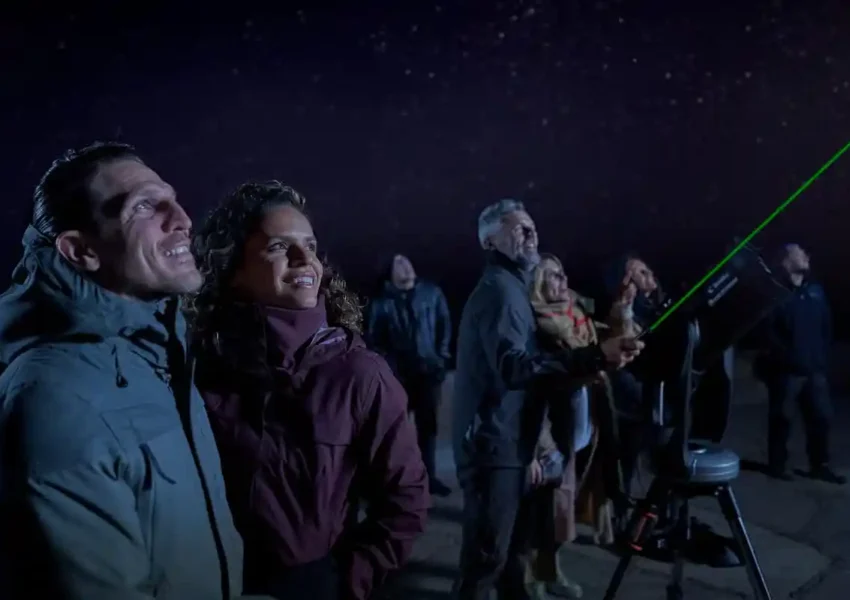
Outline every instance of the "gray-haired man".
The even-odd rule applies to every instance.
[[[530,276],[539,259],[537,231],[533,220],[521,202],[505,199],[486,207],[478,217],[478,238],[488,257],[484,273],[464,306],[458,334],[457,361],[453,399],[453,448],[460,482],[464,492],[464,519],[460,574],[455,584],[455,597],[464,600],[485,600],[495,587],[501,599],[519,600],[527,598],[519,556],[525,548],[524,534],[530,528],[516,523],[525,517],[522,502],[527,489],[526,472],[542,423],[545,406],[527,391],[542,380],[588,376],[606,368],[621,366],[633,359],[643,344],[619,337],[588,348],[547,353],[538,350],[535,337],[536,325],[529,299]]]

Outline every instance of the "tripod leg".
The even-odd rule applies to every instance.
[[[616,569],[610,581],[603,600],[614,600],[627,571],[634,553],[632,549],[627,549],[625,554],[620,558]]]
[[[726,485],[717,493],[721,509],[733,533],[735,540],[743,552],[743,559],[749,580],[756,600],[771,600],[770,594],[744,524],[734,495],[730,486]]]
[[[667,600],[682,600],[683,596],[683,591],[682,586],[684,571],[684,556],[690,542],[690,518],[689,507],[687,499],[683,499],[678,507],[676,518],[676,523],[671,538],[673,541],[673,565],[671,579],[666,589]]]
[[[629,521],[623,540],[623,553],[607,588],[604,600],[614,600],[627,571],[634,553],[641,550],[641,546],[650,536],[658,518],[656,506],[663,506],[662,500],[666,497],[666,489],[656,480],[651,485],[646,497],[638,503]]]
[[[674,559],[671,581],[666,588],[667,600],[683,600],[683,595],[682,583],[684,572],[684,560],[678,552]]]

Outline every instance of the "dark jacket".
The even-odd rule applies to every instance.
[[[523,467],[531,461],[542,423],[544,406],[530,390],[550,378],[560,386],[564,379],[592,375],[605,367],[605,359],[597,345],[573,350],[567,349],[544,352],[538,346],[536,338],[536,322],[529,300],[529,276],[495,251],[489,257],[489,263],[464,307],[458,332],[457,365],[454,380],[453,405],[453,446],[457,466]],[[564,438],[553,431],[556,440]]]
[[[829,351],[832,341],[832,320],[830,307],[823,288],[817,282],[805,281],[769,315],[763,324],[764,342],[763,352],[759,359],[758,368],[762,376],[780,373],[806,375],[827,373],[829,364]]]
[[[341,328],[328,327],[323,301],[315,309],[289,310],[249,305],[229,305],[219,316],[227,329],[216,334],[218,353],[200,353],[196,382],[205,400],[222,457],[229,501],[245,545],[245,590],[262,594],[282,571],[333,555],[343,577],[344,598],[366,599],[390,571],[399,568],[409,556],[415,538],[423,531],[428,505],[427,479],[413,429],[406,415],[406,395],[382,358],[366,349],[360,338]],[[370,503],[368,519],[347,531],[353,501],[362,497]]]
[[[30,227],[24,237],[25,255],[14,271],[12,287],[0,297],[0,359],[8,367],[0,378],[0,536],[3,597],[11,600],[43,596],[63,600],[213,600],[241,593],[242,545],[228,508],[219,458],[203,403],[191,382],[184,345],[185,324],[175,299],[144,303],[112,294],[78,273],[56,252],[53,245]]]
[[[368,313],[367,336],[370,347],[384,355],[402,381],[423,377],[439,381],[444,380],[450,359],[451,319],[445,297],[439,287],[427,281],[418,280],[413,289],[405,291],[397,288],[389,281],[385,282],[381,294],[371,301]]]

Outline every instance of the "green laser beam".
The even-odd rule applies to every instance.
[[[724,258],[712,268],[683,296],[667,310],[649,327],[648,331],[654,330],[690,298],[710,279],[742,248],[746,245],[809,187],[846,152],[850,149],[850,142],[849,142],[822,166],[787,199],[781,204],[748,235]]]

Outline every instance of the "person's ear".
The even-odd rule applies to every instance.
[[[61,256],[79,270],[92,273],[98,271],[101,266],[101,260],[97,253],[88,241],[83,233],[75,230],[63,232],[58,235],[55,244],[57,250]]]

